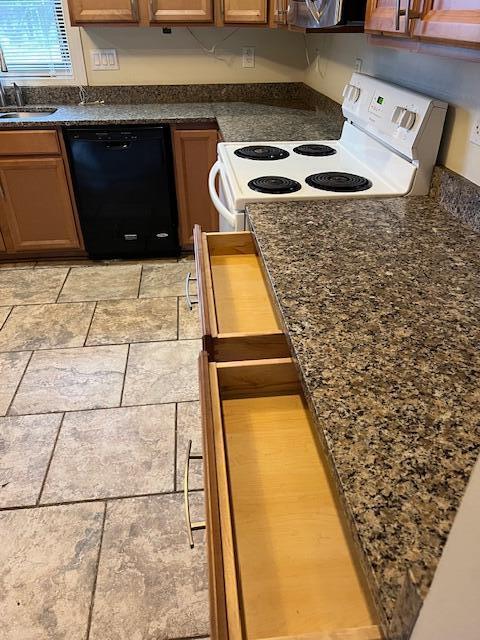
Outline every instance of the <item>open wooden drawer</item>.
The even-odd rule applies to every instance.
[[[360,578],[327,474],[326,465],[312,428],[310,413],[305,404],[292,361],[288,358],[252,362],[208,363],[206,352],[200,355],[200,370],[205,447],[207,500],[207,519],[211,594],[212,636],[215,640],[278,640],[282,639],[311,640],[373,640],[381,638],[367,595]]]
[[[262,358],[285,357],[290,356],[284,333],[280,325],[275,304],[271,298],[270,291],[263,271],[262,262],[257,253],[252,234],[248,232],[220,233],[203,233],[197,224],[194,229],[194,238],[198,296],[204,345],[213,361],[227,361]]]

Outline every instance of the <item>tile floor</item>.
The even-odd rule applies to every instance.
[[[36,262],[0,265],[0,541],[0,640],[176,640],[209,636],[206,557],[203,531],[195,532],[195,549],[189,548],[185,531],[181,482],[187,443],[192,438],[194,451],[201,446],[196,366],[200,334],[196,308],[190,313],[183,298],[186,273],[195,267],[190,259],[102,264],[85,261]],[[203,482],[200,463],[191,461],[191,505],[193,518],[203,517]]]

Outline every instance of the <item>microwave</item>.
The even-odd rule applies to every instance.
[[[366,8],[366,0],[289,0],[287,12],[287,24],[291,26],[308,29],[314,29],[331,28],[343,25],[360,25],[364,23]]]

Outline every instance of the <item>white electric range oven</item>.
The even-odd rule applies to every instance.
[[[283,142],[219,143],[217,148],[218,158],[209,174],[209,189],[212,200],[219,214],[219,231],[237,231],[245,229],[245,208],[249,203],[336,198],[370,198],[428,194],[432,172],[437,155],[447,108],[445,103],[363,74],[355,73],[345,88],[342,109],[346,120],[339,140]]]

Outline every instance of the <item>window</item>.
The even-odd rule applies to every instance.
[[[40,79],[54,78],[58,80],[74,80],[76,63],[79,56],[74,56],[73,45],[78,44],[81,59],[81,48],[78,30],[69,28],[66,22],[62,0],[0,0],[0,45],[7,71],[2,74],[10,79],[35,78]]]

